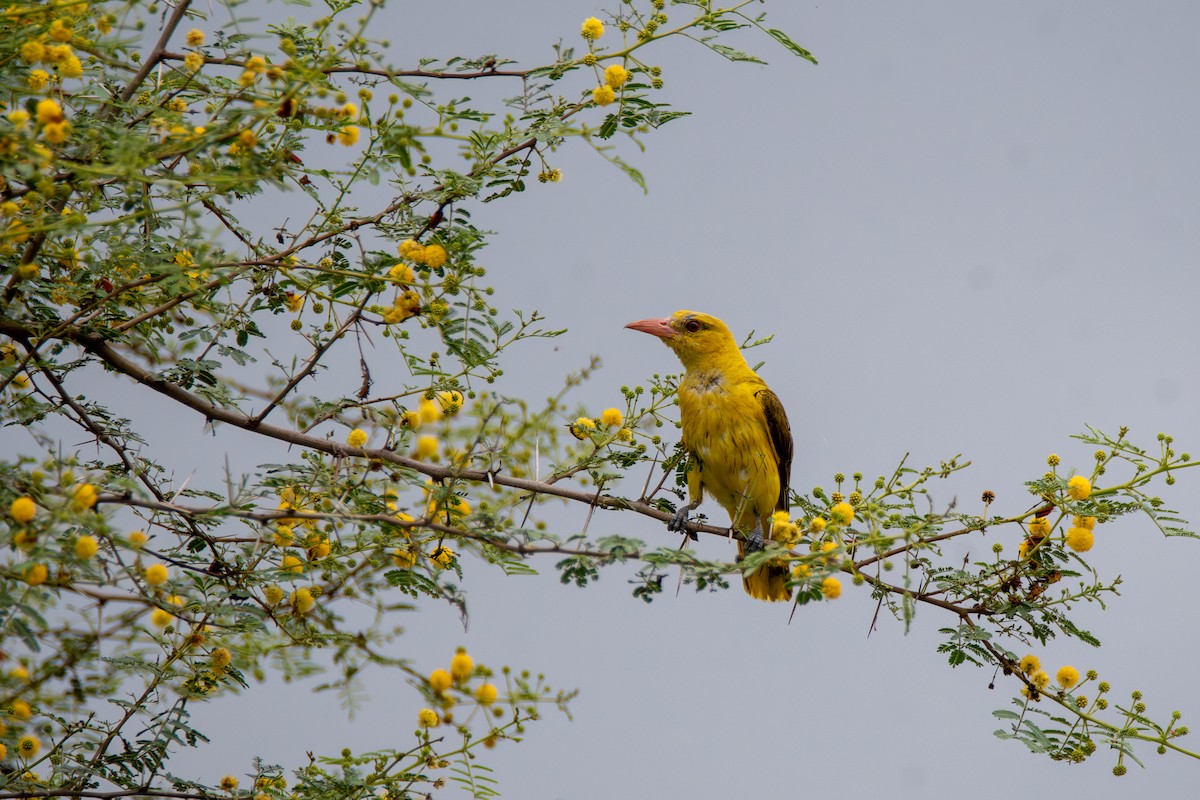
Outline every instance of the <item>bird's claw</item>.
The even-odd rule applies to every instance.
[[[764,538],[762,532],[759,528],[756,528],[746,535],[744,548],[746,553],[752,553],[761,551],[765,548]]]
[[[679,533],[683,533],[694,541],[697,539],[696,535],[692,532],[687,531],[687,526],[691,509],[687,506],[683,506],[676,511],[667,525],[669,531]]]

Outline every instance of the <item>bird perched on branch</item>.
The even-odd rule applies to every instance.
[[[698,507],[706,491],[729,513],[732,528],[740,534],[738,556],[761,549],[765,538],[770,538],[772,513],[788,510],[788,491],[793,448],[789,422],[778,398],[749,366],[728,327],[719,318],[683,309],[669,317],[634,321],[625,327],[657,336],[678,356],[686,371],[677,392],[682,424],[682,445],[694,459],[688,473],[689,504],[679,509],[669,526],[673,530],[684,530],[690,513]],[[789,573],[786,565],[767,563],[743,579],[745,591],[756,599],[777,601],[791,598],[785,585]]]

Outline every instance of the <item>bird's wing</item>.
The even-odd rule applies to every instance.
[[[780,493],[776,503],[776,510],[788,510],[788,494],[790,482],[790,473],[793,456],[793,444],[790,426],[784,408],[778,397],[768,387],[754,393],[764,413],[777,461],[780,487]]]

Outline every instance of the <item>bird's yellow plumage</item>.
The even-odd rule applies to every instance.
[[[684,446],[697,460],[688,477],[691,502],[677,522],[686,521],[686,512],[697,507],[706,492],[728,511],[733,528],[753,542],[770,535],[770,517],[775,510],[786,510],[792,448],[790,428],[781,402],[746,362],[731,332],[721,320],[706,314],[683,310],[667,318],[642,320],[626,326],[661,338],[678,356],[686,370],[678,391]],[[786,587],[787,567],[769,563],[743,579],[746,592],[762,600],[787,600],[791,596]],[[745,553],[746,543],[739,540],[739,558]]]

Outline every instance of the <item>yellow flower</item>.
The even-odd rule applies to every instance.
[[[47,98],[38,102],[36,106],[36,119],[39,124],[44,124],[54,122],[60,122],[64,119],[61,108],[55,100]]]
[[[34,758],[41,749],[41,745],[40,740],[36,737],[31,735],[27,735],[20,738],[17,745],[17,749],[20,755],[27,759]]]
[[[280,569],[285,572],[296,574],[301,574],[304,570],[303,564],[300,559],[292,555],[287,555],[282,558]]]
[[[1032,673],[1029,680],[1039,689],[1043,689],[1050,683],[1050,676],[1045,672],[1039,669]]]
[[[602,21],[594,17],[589,17],[582,23],[581,30],[581,36],[588,40],[595,40],[599,38],[603,35],[605,26]]]
[[[205,34],[201,30],[193,28],[186,35],[185,40],[188,46],[197,47],[203,45],[205,38]]]
[[[1090,496],[1092,489],[1090,481],[1086,478],[1080,475],[1076,475],[1069,480],[1067,486],[1068,495],[1073,499],[1079,501],[1085,500]]]
[[[79,485],[73,490],[71,504],[72,508],[79,511],[90,509],[96,504],[97,498],[97,494],[94,486],[89,483],[84,483]]]
[[[98,541],[93,537],[89,535],[85,535],[79,537],[74,544],[74,551],[77,558],[81,560],[88,560],[92,558],[97,554],[99,547]]]
[[[841,593],[841,583],[837,578],[830,576],[823,580],[821,590],[825,598],[830,600],[837,599]]]
[[[854,519],[855,511],[853,507],[848,503],[843,501],[836,504],[830,509],[830,517],[836,524],[847,525]]]
[[[614,102],[616,96],[612,87],[607,85],[601,85],[593,89],[592,95],[592,99],[595,104],[599,106],[605,106]]]
[[[140,530],[135,530],[129,534],[128,539],[129,545],[135,549],[139,549],[147,542],[148,538],[144,532]]]
[[[422,424],[432,423],[442,418],[444,411],[440,403],[423,397],[419,403],[418,410],[419,419]]]
[[[364,446],[368,440],[368,434],[360,428],[354,428],[347,437],[347,443],[349,446],[359,448]]]
[[[186,55],[184,59],[185,66],[192,72],[198,72],[203,66],[205,62],[204,56],[197,52],[191,52]]]
[[[1080,675],[1077,669],[1070,665],[1066,665],[1057,670],[1056,679],[1060,686],[1069,690],[1079,682]]]
[[[418,721],[421,726],[429,728],[437,726],[440,722],[438,715],[434,710],[427,708],[422,708],[418,714]]]
[[[452,563],[454,556],[453,550],[446,546],[440,546],[434,550],[430,557],[434,561],[443,568],[448,568]]]
[[[447,252],[443,246],[437,243],[433,243],[423,247],[422,258],[423,263],[432,268],[436,269],[445,265],[448,258]]]
[[[411,552],[403,548],[398,548],[393,551],[393,562],[395,566],[401,569],[410,569],[416,562],[416,556]]]
[[[32,565],[26,569],[24,576],[26,583],[32,586],[36,586],[44,584],[49,577],[47,565],[38,563]]]
[[[49,37],[53,40],[59,42],[69,42],[73,36],[73,30],[61,19],[55,19],[51,24],[48,30]]]
[[[498,697],[498,691],[495,685],[488,683],[482,683],[476,690],[475,694],[477,699],[481,705],[488,706],[492,705]]]
[[[348,147],[354,145],[358,142],[360,135],[360,131],[358,127],[353,125],[348,125],[341,128],[337,134],[338,141],[343,145]]]
[[[27,721],[31,719],[32,715],[32,710],[28,702],[20,699],[12,700],[9,708],[13,716],[23,721]]]
[[[220,780],[219,785],[222,790],[229,792],[236,790],[239,784],[239,779],[232,775],[225,775]]]
[[[306,614],[314,608],[316,602],[310,590],[306,588],[300,588],[293,592],[291,598],[291,603],[292,607],[296,613],[301,615]]]
[[[1018,666],[1021,671],[1027,674],[1031,674],[1041,669],[1040,661],[1034,654],[1028,654],[1019,661]]]
[[[327,536],[321,535],[313,535],[308,538],[307,545],[307,551],[308,555],[311,560],[318,560],[328,557],[331,551],[331,545]]]
[[[412,269],[408,264],[398,263],[393,266],[389,272],[389,278],[395,282],[403,284],[412,284],[415,280],[415,275]]]
[[[1073,522],[1075,527],[1084,528],[1088,530],[1094,530],[1096,523],[1096,518],[1093,516],[1075,516]]]
[[[42,136],[47,143],[54,145],[63,144],[69,136],[70,124],[65,122],[48,123],[43,127]]]
[[[232,661],[232,654],[227,648],[221,647],[212,651],[210,657],[212,665],[218,669],[223,669],[229,666]]]
[[[337,110],[338,115],[345,118],[353,117],[358,115],[358,107],[352,102],[346,102],[341,108]]]
[[[582,440],[586,439],[591,432],[595,431],[596,427],[595,421],[590,418],[584,417],[578,417],[569,427],[570,433],[576,438]]]
[[[403,258],[419,263],[423,263],[423,256],[424,246],[412,239],[408,239],[401,242],[398,247],[399,253]]]
[[[437,399],[446,415],[452,416],[462,409],[464,402],[464,398],[461,392],[453,390],[443,391],[437,393]]]
[[[27,78],[27,84],[30,90],[36,92],[40,91],[49,83],[49,73],[41,69],[32,69]]]
[[[36,63],[45,60],[46,56],[46,50],[41,42],[34,40],[28,40],[20,46],[19,51],[22,59],[28,63]]]
[[[1071,527],[1067,532],[1065,537],[1066,545],[1071,549],[1077,552],[1085,552],[1091,549],[1094,543],[1094,535],[1092,531],[1085,528],[1077,527]]]
[[[247,149],[255,147],[258,141],[257,134],[251,129],[243,129],[237,137],[239,145]]]
[[[297,313],[303,309],[305,302],[305,295],[301,293],[288,292],[284,298],[285,305],[290,312]]]
[[[283,599],[285,594],[283,589],[277,585],[272,584],[265,587],[263,591],[264,601],[271,606],[277,606]]]
[[[617,431],[617,439],[623,442],[628,442],[633,440],[633,432],[630,428],[624,427]]]
[[[811,532],[818,533],[824,531],[827,525],[827,521],[822,517],[817,516],[813,518],[809,523],[808,528]]]
[[[411,290],[407,290],[395,299],[392,307],[383,312],[382,317],[385,323],[394,324],[404,321],[416,315],[420,310],[420,297]]]
[[[164,628],[171,623],[174,619],[173,615],[161,608],[155,608],[151,614],[151,622],[157,627]]]
[[[464,649],[460,648],[452,659],[450,672],[453,678],[458,681],[462,681],[468,678],[473,674],[475,666],[472,658]]]
[[[619,427],[623,425],[624,419],[623,414],[618,408],[610,408],[603,411],[601,415],[601,421],[605,426],[612,427]]]
[[[23,109],[17,109],[10,111],[7,115],[7,119],[16,127],[20,127],[24,125],[29,121],[31,117],[29,113]],[[5,201],[5,216],[14,216],[18,213],[20,207],[11,201]]]
[[[45,61],[51,63],[60,64],[74,55],[70,44],[58,44],[56,45],[47,45],[45,48]]]
[[[81,76],[83,72],[83,67],[79,58],[72,53],[68,55],[59,63],[58,68],[59,75],[64,78],[76,78]]]
[[[605,83],[610,87],[614,89],[619,89],[627,82],[630,76],[628,71],[621,64],[613,64],[606,68],[604,73]]]
[[[1029,523],[1028,527],[1031,536],[1040,538],[1049,534],[1050,528],[1049,522],[1047,517],[1034,517]]]
[[[437,436],[431,435],[421,435],[417,439],[414,455],[415,459],[428,460],[435,458],[439,452],[439,441]]]
[[[440,692],[447,690],[452,684],[452,678],[449,672],[440,668],[434,670],[430,673],[429,680],[430,685],[435,691]]]
[[[167,567],[160,563],[156,563],[145,568],[144,575],[146,583],[151,586],[159,586],[165,583],[169,577],[169,571]]]
[[[31,497],[23,496],[12,501],[10,505],[10,516],[17,522],[23,524],[29,523],[34,519],[37,508]]]
[[[27,680],[29,677],[29,671],[22,666],[15,666],[9,672],[9,677],[15,680]]]

